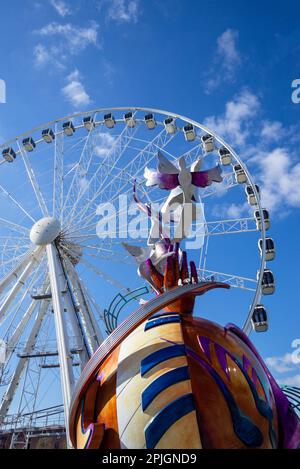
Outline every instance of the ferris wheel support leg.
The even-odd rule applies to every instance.
[[[93,329],[95,332],[97,338],[98,346],[102,343],[104,339],[100,329],[98,323],[92,310],[91,307],[88,293],[85,287],[78,276],[80,290],[85,303],[87,306],[89,312],[89,316],[92,324]]]
[[[79,321],[71,293],[70,289],[68,284],[66,293],[64,295],[65,303],[73,332],[76,339],[76,345],[78,349],[83,348],[79,353],[80,365],[82,371],[89,358],[87,348],[85,343],[82,343],[81,339],[83,332],[80,327]]]
[[[0,407],[0,422],[3,422],[8,411],[11,403],[13,399],[27,362],[28,358],[24,357],[20,357],[10,382],[2,399]],[[26,342],[25,346],[23,350],[23,355],[29,354],[34,346],[38,334],[45,315],[47,311],[49,304],[49,300],[44,300],[40,307],[33,326]],[[25,315],[32,314],[36,308],[38,304],[35,300],[29,307]]]
[[[0,317],[4,316],[10,307],[15,298],[24,285],[31,273],[36,264],[39,260],[41,256],[41,250],[35,253],[37,254],[32,256],[31,260],[27,264],[20,276],[15,283],[13,287],[4,301],[0,307]]]
[[[81,282],[75,269],[71,263],[67,260],[65,260],[65,264],[67,273],[70,279],[74,293],[80,309],[80,314],[85,335],[88,341],[90,350],[90,356],[94,353],[99,346],[103,339],[98,325],[90,308],[88,303],[84,297],[81,286]]]
[[[55,326],[60,368],[62,391],[64,406],[65,422],[68,448],[72,447],[70,442],[68,430],[69,428],[69,410],[74,382],[72,366],[72,359],[68,343],[68,339],[65,321],[62,297],[62,290],[63,290],[61,281],[64,275],[60,259],[55,244],[47,244],[47,253],[49,270],[49,274],[52,296],[52,302],[54,313]]]

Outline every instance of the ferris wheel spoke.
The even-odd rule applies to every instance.
[[[77,231],[81,231],[91,227],[95,229],[97,218],[98,217],[97,212],[98,202],[95,202],[93,207],[93,204],[89,207],[91,212],[93,212],[89,215],[83,216],[79,219],[78,218],[77,224],[78,226]],[[132,186],[122,192],[122,196],[125,196],[133,192],[133,180],[132,182]],[[127,204],[122,211],[122,209],[118,211],[118,216],[125,214],[127,209]],[[111,198],[109,202],[113,203],[120,194],[119,194],[112,197]],[[124,181],[126,181],[126,185],[128,185],[128,181],[129,181],[128,177],[124,177]],[[111,220],[111,218],[115,216],[113,214],[112,217],[107,217],[107,221]],[[94,219],[95,223],[91,223]]]
[[[29,238],[29,229],[18,224],[10,221],[4,218],[0,217],[0,225],[1,225],[15,232],[21,233]]]
[[[124,258],[119,251],[112,254],[112,250],[108,249],[106,253],[105,250],[102,250],[101,253],[95,254],[89,252],[85,253],[85,259],[89,258],[95,261],[96,259],[99,261],[107,261],[110,263],[115,263],[120,264],[121,261],[124,265],[132,265],[132,260],[128,257]]]
[[[97,251],[98,255],[89,253],[87,252],[83,253],[86,255],[90,255],[92,257],[99,258],[99,255],[105,254],[108,255],[114,254],[114,257],[118,257],[122,256],[123,261],[125,256],[121,255],[120,251],[114,250],[110,246],[114,244],[113,243],[109,242],[109,248],[107,248],[103,247],[103,244],[99,245],[88,245],[80,243],[79,243],[75,246],[89,250],[91,249]],[[70,256],[78,256],[78,254],[76,250],[72,249],[72,246],[66,244],[62,244],[61,249],[67,253],[69,252]],[[117,246],[120,244],[116,244]]]
[[[1,253],[1,277],[3,277],[7,275],[9,269],[13,269],[17,262],[18,262],[23,258],[25,253],[28,252],[28,248],[30,248],[30,246],[22,245],[18,246],[12,250],[9,250],[5,248],[4,247]]]
[[[69,201],[73,201],[73,204],[76,201],[79,195],[82,190],[82,186],[79,182],[87,175],[93,151],[95,140],[96,131],[93,125],[90,129],[86,138],[78,161],[65,199],[62,209],[62,217],[64,217],[66,210],[66,206],[68,205]],[[95,114],[92,118],[95,119]]]
[[[164,148],[174,137],[174,135],[168,134],[164,129],[158,134],[140,151],[137,154],[130,162],[126,164],[122,171],[123,172],[128,173],[132,175],[130,183],[132,183],[141,170],[154,158],[158,148]],[[77,219],[80,221],[92,206],[98,198],[98,203],[108,201],[112,203],[124,190],[124,189],[128,183],[128,177],[126,180],[125,184],[120,186],[119,178],[123,176],[120,174],[111,178],[108,184],[103,187],[101,186],[96,192],[90,201],[73,221]],[[101,194],[103,196],[100,201]]]
[[[101,270],[93,264],[85,259],[84,257],[81,261],[84,265],[88,268],[103,280],[104,280],[108,283],[122,290],[122,289],[126,288],[122,283],[114,279],[113,277],[106,273]]]
[[[82,279],[78,276],[78,280],[79,280],[82,293],[85,302],[89,310],[90,317],[93,328],[96,334],[99,345],[103,342],[104,339],[101,331],[100,330],[98,322],[96,319],[92,306],[94,302],[91,302],[90,296],[85,285],[85,284]]]
[[[220,194],[222,192],[237,186],[239,185],[235,180],[233,171],[224,175],[223,176],[223,180],[221,184],[213,184],[203,189],[202,190],[200,195],[202,200],[203,199],[211,196]]]
[[[248,217],[250,218],[243,218],[230,220],[214,221],[209,221],[205,223],[196,224],[196,226],[201,226],[205,225],[206,229],[206,236],[222,235],[229,234],[235,234],[249,232],[253,232],[257,231],[257,229],[254,218]]]
[[[26,215],[30,220],[34,222],[36,221],[22,206],[1,184],[0,186],[0,190],[10,201]]]
[[[31,165],[25,149],[21,147],[18,140],[17,143],[20,153],[22,157],[25,168],[30,182],[36,197],[38,203],[42,213],[44,217],[49,216],[49,214],[47,206],[45,200],[43,196],[34,171]]]
[[[0,244],[0,249],[2,249],[2,253],[3,255],[5,251],[5,254],[10,253],[9,257],[11,258],[12,256],[14,259],[15,255],[11,256],[11,253],[14,253],[19,250],[25,249],[30,247],[30,245],[16,244],[10,244],[6,243],[4,244]],[[2,257],[4,260],[4,255]]]
[[[198,269],[201,278],[205,281],[211,281],[224,282],[228,284],[232,287],[250,291],[255,291],[257,284],[257,280],[240,276],[213,271],[205,269]]]
[[[91,178],[88,183],[89,192],[93,201],[96,198],[95,193],[99,192],[106,182],[109,176],[116,166],[116,165],[126,150],[132,137],[137,130],[137,127],[131,128],[126,125],[118,137],[114,139],[114,141],[107,153],[104,159],[98,167]],[[76,215],[73,216],[81,198],[83,194],[80,194],[75,204],[70,217],[70,224],[77,218]],[[126,140],[129,138],[129,141]]]
[[[176,134],[169,134],[163,129],[152,141],[148,143],[144,149],[137,153],[137,154],[123,169],[121,174],[118,176],[122,177],[122,173],[128,173],[132,175],[130,182],[132,185],[134,181],[139,174],[154,157],[157,153],[158,149],[162,149],[166,146],[172,141]],[[112,202],[121,194],[122,194],[125,188],[128,183],[128,177],[124,185],[120,187],[120,183],[119,178],[116,176],[111,180],[108,192],[105,187],[105,200]],[[103,189],[102,192],[103,195]]]
[[[256,224],[254,218],[248,217],[249,218],[244,218],[228,220],[214,221],[208,221],[200,223],[195,223],[195,229],[204,228],[203,236],[210,236],[230,234],[235,234],[249,232],[256,232],[257,230]],[[138,230],[139,234],[143,236],[146,240],[148,233],[148,228]],[[124,233],[119,230],[119,234],[122,238],[127,234],[127,228],[125,227]],[[99,236],[91,234],[86,237],[95,238]],[[112,242],[119,242],[112,239]],[[111,220],[108,217],[106,221]],[[89,226],[96,227],[93,224]],[[81,228],[84,229],[85,227]]]
[[[95,311],[97,312],[98,316],[103,324],[104,325],[105,325],[104,320],[104,315],[102,310],[97,302],[91,294],[89,290],[87,288],[85,283],[85,290],[90,302],[93,306]]]
[[[62,212],[64,192],[64,133],[57,133],[57,123],[55,126],[55,132],[56,136],[55,140],[54,161],[54,166],[53,189],[53,207],[52,209],[53,213],[53,217],[59,218],[62,223]]]

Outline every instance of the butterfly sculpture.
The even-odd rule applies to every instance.
[[[212,184],[212,182],[222,182],[221,169],[219,165],[209,170],[199,171],[202,164],[203,158],[199,158],[192,164],[190,168],[187,168],[184,156],[180,157],[178,160],[178,166],[172,163],[160,152],[157,153],[158,161],[157,170],[149,169],[147,166],[144,171],[144,176],[146,179],[146,186],[157,186],[162,189],[173,190],[179,187],[181,188],[187,198],[191,198],[194,194],[196,187],[206,187]]]
[[[161,210],[161,214],[166,220],[169,215],[170,221],[177,223],[174,239],[175,242],[180,241],[187,236],[190,227],[193,221],[201,219],[204,223],[204,216],[202,204],[197,206],[195,205],[196,199],[195,195],[198,187],[204,188],[210,185],[214,182],[220,183],[223,179],[221,173],[221,169],[219,165],[211,169],[200,171],[203,159],[199,158],[188,169],[184,156],[178,158],[178,165],[172,163],[160,152],[157,153],[158,161],[157,170],[150,169],[146,167],[144,172],[144,176],[146,180],[146,186],[157,186],[161,189],[169,190],[171,191]]]

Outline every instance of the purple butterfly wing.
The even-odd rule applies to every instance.
[[[158,188],[170,190],[175,188],[177,187],[179,183],[178,178],[178,174],[173,174],[163,173],[157,172],[158,186],[160,187]]]
[[[199,171],[193,172],[191,173],[192,177],[192,184],[198,187],[203,187],[203,188],[212,184],[212,182],[222,182],[223,179],[221,173],[221,169],[220,165],[217,165],[217,166],[211,169],[204,171]]]

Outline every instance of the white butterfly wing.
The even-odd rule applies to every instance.
[[[158,166],[157,168],[160,173],[175,174],[179,174],[179,169],[174,165],[159,151],[158,152],[157,156],[158,158]]]

